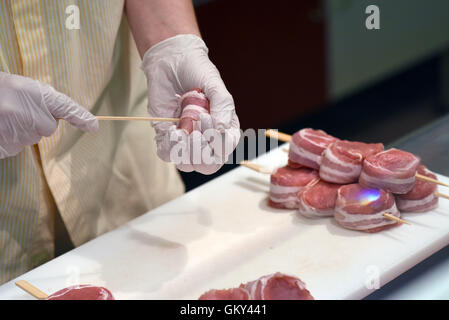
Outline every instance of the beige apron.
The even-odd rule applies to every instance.
[[[0,160],[0,284],[54,257],[55,227],[55,217],[60,214],[72,242],[77,246],[138,216],[184,192],[184,187],[175,166],[163,162],[157,158],[154,137],[154,131],[148,123],[136,122],[101,122],[99,133],[87,134],[60,120],[57,132],[49,138],[45,138],[36,146],[27,147],[18,156]],[[124,16],[124,0],[13,0],[0,0],[0,71],[23,75],[52,85],[97,115],[145,115],[147,102],[146,79],[139,68],[140,60]],[[66,29],[66,21],[70,16],[65,9],[74,3],[80,10],[80,29]]]

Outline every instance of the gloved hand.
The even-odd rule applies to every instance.
[[[240,138],[240,125],[235,110],[233,98],[226,88],[215,65],[208,59],[208,49],[202,39],[194,35],[179,35],[160,42],[149,49],[143,57],[142,68],[146,75],[148,82],[148,113],[153,117],[179,118],[181,114],[181,109],[178,103],[178,96],[195,88],[201,89],[206,95],[210,101],[210,114],[201,114],[195,127],[200,129],[188,134],[185,130],[177,129],[175,123],[159,122],[153,122],[152,124],[156,131],[157,152],[159,157],[166,162],[174,162],[179,170],[188,172],[195,171],[205,174],[211,174],[217,171],[226,161],[235,148]],[[181,149],[181,157],[178,156]]]
[[[63,119],[82,130],[91,132],[98,130],[98,120],[90,113],[64,94],[58,92],[52,87],[29,78],[0,72],[0,159],[17,155],[25,146],[38,143],[43,136],[49,136],[54,133],[57,127],[57,119]]]

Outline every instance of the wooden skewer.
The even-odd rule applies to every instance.
[[[247,167],[260,173],[267,174],[271,174],[272,172],[272,171],[260,165],[253,163],[249,162],[245,160],[240,163],[240,165]]]
[[[270,138],[277,139],[284,142],[289,142],[291,139],[291,135],[290,135],[283,133],[270,129],[269,129],[265,131],[265,135]]]
[[[392,215],[388,213],[386,213],[382,215],[384,216],[384,217],[391,220],[398,222],[402,224],[406,224],[410,225],[412,224],[404,220]]]
[[[177,118],[167,118],[147,117],[129,117],[109,116],[96,116],[98,120],[117,121],[149,121],[170,122],[177,122],[181,119]]]
[[[49,295],[37,288],[28,282],[24,280],[20,280],[15,283],[19,288],[20,288],[37,299],[42,300],[47,299]]]
[[[433,183],[444,186],[449,187],[449,185],[438,180],[433,179],[423,175],[417,173],[416,176],[417,179],[432,183]]]
[[[277,139],[284,142],[288,142],[291,140],[291,136],[287,134],[268,129],[265,133],[267,137]],[[444,183],[438,180],[430,178],[420,174],[416,173],[416,178],[427,182],[433,183],[444,186],[449,187],[449,184]],[[287,149],[283,149],[284,153],[289,151]]]
[[[434,195],[438,197],[443,197],[441,198],[449,199],[449,196],[448,195],[437,192],[435,192]]]

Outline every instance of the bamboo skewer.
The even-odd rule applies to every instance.
[[[251,169],[260,173],[266,174],[270,174],[273,172],[272,171],[258,164],[252,163],[247,161],[243,161],[239,164],[241,165]],[[385,212],[384,217],[388,219],[393,220],[402,224],[406,224],[411,225],[411,223],[392,215]]]
[[[392,215],[388,213],[386,213],[382,215],[384,216],[384,217],[391,220],[398,222],[402,224],[406,224],[410,225],[412,224],[404,220]]]
[[[148,121],[169,122],[177,122],[181,119],[177,118],[167,118],[147,117],[129,117],[109,116],[96,116],[98,120],[102,121],[106,120],[107,121]]]
[[[270,138],[277,139],[284,142],[289,142],[291,139],[291,135],[279,132],[269,129],[265,131],[265,135]],[[428,182],[433,183],[447,187],[449,187],[449,184],[444,183],[438,180],[433,179],[420,174],[416,173],[416,178],[420,180]],[[288,150],[284,149],[283,150],[283,151],[288,152]]]
[[[437,192],[435,192],[434,195],[438,197],[443,197],[441,198],[449,199],[449,196],[448,195]]]
[[[267,174],[271,174],[272,172],[272,171],[260,165],[253,163],[249,162],[245,160],[245,161],[240,162],[240,165],[244,166],[260,173]]]
[[[270,129],[269,129],[265,131],[265,135],[270,138],[276,139],[285,142],[290,142],[291,138],[291,135],[280,132]]]
[[[433,183],[444,186],[449,187],[449,185],[438,180],[433,179],[423,175],[417,173],[416,176],[417,179],[432,183]]]
[[[37,299],[42,300],[46,299],[50,296],[49,295],[37,288],[28,282],[24,280],[20,280],[15,283],[19,288],[20,288]]]

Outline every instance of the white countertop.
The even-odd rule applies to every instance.
[[[361,299],[376,290],[366,286],[375,283],[377,273],[380,286],[395,278],[449,243],[449,200],[440,199],[440,207],[433,212],[425,214],[407,214],[402,217],[413,223],[375,234],[367,234],[343,229],[332,219],[311,220],[301,217],[292,210],[277,210],[267,207],[266,200],[270,177],[242,167],[231,171],[142,216],[119,228],[85,244],[19,277],[50,293],[76,283],[106,286],[117,299],[196,299],[208,289],[234,287],[263,275],[279,271],[297,276],[304,281],[314,297],[318,299]],[[446,286],[442,285],[441,273],[435,270],[435,274],[426,278],[423,285],[421,278],[388,298],[447,298],[449,279]],[[286,154],[281,147],[257,159],[257,162],[273,168],[286,163]],[[14,280],[0,287],[0,299],[31,299],[14,284]],[[429,287],[427,281],[436,282],[442,289],[438,292]],[[440,271],[448,270],[449,262]],[[441,180],[449,182],[448,178],[439,176]],[[432,294],[423,294],[428,289]]]

